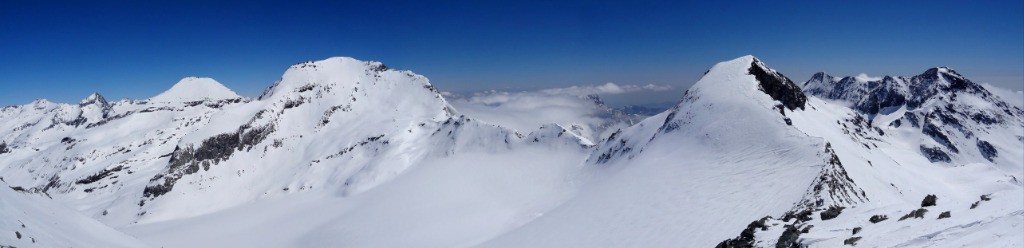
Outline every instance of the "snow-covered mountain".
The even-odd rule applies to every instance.
[[[821,72],[800,85],[751,55],[716,64],[670,109],[637,122],[591,98],[560,99],[586,114],[529,116],[521,109],[500,109],[499,105],[450,103],[424,76],[342,56],[290,66],[280,80],[255,99],[243,98],[210,78],[186,78],[162,94],[145,100],[107,101],[97,93],[74,105],[41,101],[0,109],[0,176],[27,199],[66,206],[154,246],[175,247],[624,247],[789,247],[793,246],[834,247],[847,243],[878,247],[954,245],[1021,246],[1024,233],[1024,111],[949,68],[933,68],[915,77],[833,77]],[[61,229],[57,235],[76,237],[95,235],[81,230]],[[501,116],[497,110],[519,113],[519,118]],[[53,238],[53,244],[82,244]],[[18,218],[39,219],[41,214],[28,214]],[[117,243],[135,247],[128,238]]]

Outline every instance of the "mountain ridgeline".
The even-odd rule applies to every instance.
[[[257,98],[242,97],[210,78],[186,77],[162,94],[146,99],[109,102],[96,92],[74,105],[43,100],[0,109],[0,180],[22,198],[1,198],[0,209],[12,213],[34,201],[54,201],[68,206],[53,209],[86,226],[110,226],[100,232],[117,234],[112,244],[87,238],[88,230],[66,229],[54,234],[0,219],[0,230],[27,230],[50,246],[199,246],[225,244],[262,246],[457,247],[792,247],[981,245],[986,246],[1021,246],[1024,239],[1024,111],[950,68],[936,66],[917,76],[835,77],[819,72],[801,85],[751,55],[715,64],[670,109],[641,118],[624,114],[585,116],[569,123],[552,123],[533,130],[517,130],[500,121],[491,123],[460,112],[426,77],[373,62],[341,57],[295,64]],[[210,230],[225,223],[260,223],[296,226],[285,233],[259,225]],[[0,236],[0,246],[32,246],[19,237]],[[602,114],[610,110],[595,96],[564,98],[588,101]],[[51,217],[18,214],[20,223],[44,223]]]

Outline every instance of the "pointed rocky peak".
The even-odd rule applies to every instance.
[[[808,82],[817,81],[817,82],[821,82],[834,81],[834,77],[830,75],[825,72],[816,72],[811,78]]]
[[[197,101],[230,99],[241,98],[236,93],[211,78],[195,77],[187,77],[182,79],[168,90],[160,94],[149,99],[150,102],[168,102],[173,103]]]
[[[805,91],[809,89],[819,89],[823,88],[828,87],[829,84],[835,83],[838,79],[824,72],[818,72],[813,75],[809,80],[805,81],[802,87]]]
[[[80,100],[79,106],[84,107],[84,106],[95,105],[105,109],[110,107],[110,104],[106,101],[104,97],[98,93],[94,92],[87,97],[81,101]]]
[[[758,89],[772,97],[772,99],[779,101],[788,109],[793,110],[798,108],[803,109],[807,100],[806,96],[800,88],[788,78],[782,74],[768,67],[756,58],[749,56],[752,60],[748,73],[754,76],[759,83]]]

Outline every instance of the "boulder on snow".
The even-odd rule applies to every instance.
[[[872,223],[877,223],[888,219],[889,218],[885,215],[874,215],[868,220]]]
[[[776,244],[776,248],[783,248],[798,247],[802,246],[797,242],[801,233],[801,231],[796,227],[792,225],[786,225],[784,231],[779,238]]]
[[[942,212],[937,219],[939,219],[950,218],[951,216],[951,215],[950,211],[944,211],[946,212]]]
[[[844,245],[847,245],[856,246],[856,243],[863,237],[852,237],[845,240],[844,241]]]
[[[929,210],[923,208],[919,208],[921,209],[914,210],[900,218],[899,221],[901,221],[910,218],[923,218],[924,214]]]
[[[928,194],[923,200],[921,204],[921,207],[924,207],[935,206],[936,204],[937,197],[934,195]]]
[[[839,215],[840,215],[844,207],[832,206],[826,210],[820,213],[820,216],[821,220],[829,220],[835,218]]]

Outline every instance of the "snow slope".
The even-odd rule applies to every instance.
[[[255,99],[241,98],[211,79],[186,78],[163,94],[145,101],[125,100],[111,103],[94,93],[76,105],[38,100],[27,105],[0,108],[0,173],[12,187],[54,198],[36,197],[40,204],[62,204],[156,246],[171,247],[706,247],[792,246],[835,247],[852,241],[861,246],[916,247],[971,245],[1019,247],[1024,227],[1024,187],[1019,180],[1024,174],[1024,111],[949,68],[939,67],[913,77],[832,77],[820,72],[800,86],[751,55],[716,64],[670,109],[631,125],[608,125],[600,103],[587,98],[569,98],[571,117],[546,115],[511,118],[497,113],[527,114],[545,107],[530,107],[528,100],[505,106],[510,100],[451,103],[421,75],[343,56],[289,66],[280,80]],[[90,233],[67,229],[55,234],[76,237]],[[923,207],[923,218],[899,218]],[[938,198],[934,206],[920,206],[926,195]],[[878,214],[889,218],[875,223],[869,220]],[[949,218],[937,217],[950,210]]]
[[[81,215],[73,210],[54,203],[43,195],[19,193],[0,180],[0,233],[0,246],[5,247],[147,247],[149,246],[136,239],[110,228],[95,220]]]
[[[819,173],[824,169],[825,160],[822,156],[825,144],[821,139],[810,137],[787,125],[773,108],[775,100],[763,91],[758,80],[747,72],[753,66],[763,66],[750,55],[717,64],[683,96],[683,101],[674,108],[624,130],[602,144],[590,159],[590,167],[600,174],[599,178],[566,203],[525,226],[487,243],[484,247],[618,247],[627,246],[650,247],[708,247],[732,236],[752,219],[787,211],[803,199],[805,192]]]

